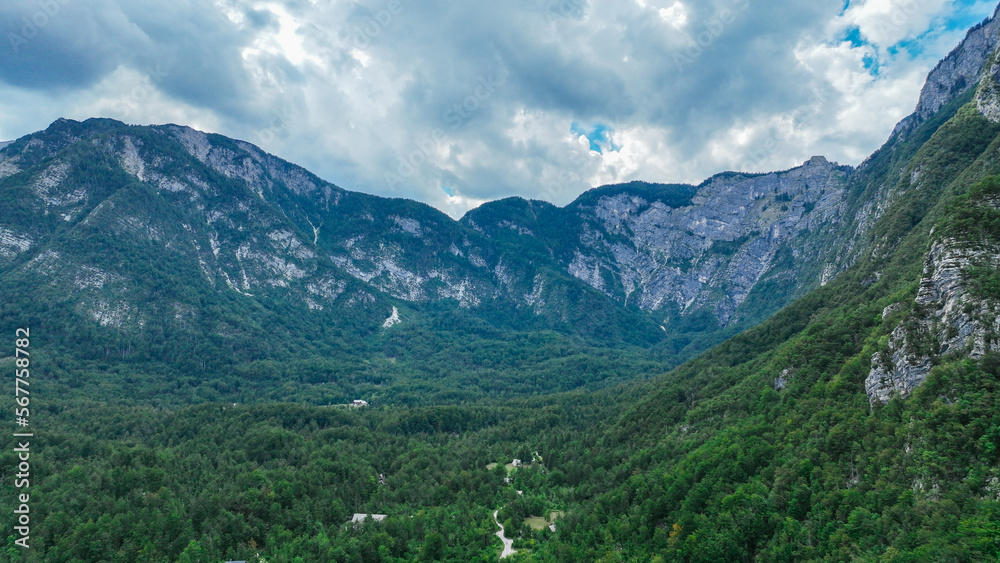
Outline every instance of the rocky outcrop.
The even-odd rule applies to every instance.
[[[993,16],[969,30],[964,40],[944,59],[931,71],[923,87],[918,104],[913,114],[899,123],[894,133],[907,131],[932,116],[943,106],[950,101],[957,98],[976,85],[984,66],[996,48],[1000,29],[1000,7]]]
[[[396,325],[402,322],[400,318],[399,312],[397,307],[392,307],[392,312],[390,316],[384,321],[382,327],[386,329],[391,328]]]
[[[926,260],[923,274],[912,312],[894,328],[888,339],[888,349],[877,352],[872,358],[872,367],[864,385],[870,401],[886,403],[894,396],[906,397],[926,379],[931,369],[942,357],[961,354],[973,359],[979,359],[996,344],[1000,325],[995,307],[970,294],[965,281],[966,273],[970,266],[988,264],[994,267],[1000,266],[995,249],[974,248],[949,239],[936,241]],[[884,311],[883,317],[891,316],[896,305]]]
[[[979,86],[976,95],[975,101],[978,111],[987,119],[995,123],[1000,123],[1000,50],[992,55],[989,62],[983,71]]]
[[[803,272],[816,273],[796,281],[799,288],[820,284],[822,265],[813,264],[820,254],[815,236],[823,227],[841,221],[845,196],[844,187],[851,170],[816,156],[799,167],[787,171],[760,175],[723,174],[700,185],[689,204],[675,207],[650,197],[624,192],[599,198],[593,205],[576,205],[569,208],[584,219],[586,229],[579,234],[579,246],[567,270],[596,289],[647,311],[686,311],[709,307],[722,327],[726,325],[761,280],[769,274],[797,276],[798,272],[776,271],[776,258],[782,250],[795,256]]]

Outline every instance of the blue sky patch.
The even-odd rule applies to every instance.
[[[874,77],[879,75],[880,71],[880,63],[877,53],[869,47],[871,44],[862,36],[860,28],[857,25],[846,30],[841,40],[843,42],[848,42],[852,49],[856,49],[868,47],[870,48],[864,50],[870,51],[864,55],[863,60],[864,68],[869,71],[869,74]],[[890,47],[889,52],[891,56],[895,56],[895,52]]]
[[[583,135],[590,141],[590,150],[602,154],[607,150],[614,152],[620,151],[621,147],[615,144],[612,139],[613,129],[603,124],[598,123],[591,128],[586,128],[574,120],[571,125],[571,132],[577,135]]]
[[[880,64],[877,55],[874,53],[869,53],[864,56],[863,60],[864,68],[869,71],[872,76],[878,76],[880,72]]]
[[[927,34],[926,33],[917,38],[903,41],[894,45],[887,50],[890,55],[895,56],[901,52],[905,52],[912,58],[916,58],[920,56],[924,53],[926,45],[925,39]]]
[[[892,59],[904,53],[911,59],[917,59],[924,56],[927,45],[943,32],[969,29],[991,15],[994,8],[991,4],[982,0],[956,0],[953,5],[954,10],[937,18],[931,23],[930,28],[914,38],[906,39],[886,48],[886,52]],[[873,75],[878,75],[878,60],[874,61],[870,67],[866,56],[865,67],[870,70],[874,69]]]
[[[992,14],[996,6],[993,4],[979,0],[957,0],[953,3],[955,9],[946,20],[945,27],[948,30],[966,30],[979,23]]]
[[[849,29],[843,39],[843,40],[851,43],[851,46],[855,48],[860,47],[866,44],[866,41],[862,38],[860,28],[856,26]]]

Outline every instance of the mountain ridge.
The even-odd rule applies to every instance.
[[[250,298],[259,292],[287,300],[293,294],[311,310],[326,308],[349,286],[354,288],[350,303],[375,299],[363,286],[381,293],[386,318],[392,307],[383,299],[394,299],[413,304],[452,299],[460,308],[475,309],[488,302],[533,313],[514,317],[542,319],[542,326],[570,328],[574,314],[561,294],[567,290],[579,295],[592,294],[590,309],[604,310],[608,319],[624,313],[629,325],[646,332],[638,341],[654,342],[673,331],[668,325],[684,321],[685,310],[710,274],[739,287],[736,299],[693,325],[680,327],[680,332],[711,333],[708,340],[719,340],[731,316],[769,264],[740,280],[742,265],[725,272],[730,256],[751,264],[761,253],[767,263],[790,238],[771,226],[797,224],[805,207],[829,207],[811,195],[809,201],[794,201],[796,187],[782,184],[782,177],[807,169],[840,174],[849,169],[814,160],[790,171],[761,175],[720,174],[695,187],[669,187],[691,193],[676,201],[657,191],[664,186],[636,183],[594,189],[564,208],[552,208],[565,225],[576,224],[579,233],[550,233],[549,240],[531,241],[526,227],[515,227],[521,240],[501,237],[493,224],[484,231],[474,219],[510,203],[494,202],[456,222],[426,205],[404,199],[387,199],[343,190],[250,144],[173,125],[138,127],[100,118],[78,122],[63,119],[41,133],[25,136],[0,151],[0,179],[31,183],[35,213],[58,213],[67,225],[94,211],[84,205],[92,195],[86,188],[61,186],[72,171],[57,155],[89,140],[90,151],[100,146],[108,166],[157,192],[152,197],[197,216],[182,225],[199,239],[188,252],[210,286],[221,285]],[[698,210],[745,182],[765,188],[738,211],[734,225],[708,229]],[[668,203],[679,204],[695,221],[691,235],[679,243],[689,249],[688,262],[675,266],[664,263],[669,225],[656,226],[673,210]],[[611,236],[632,246],[631,252],[648,263],[661,263],[667,278],[654,280],[634,307],[627,302],[637,283],[635,265],[613,257],[623,248],[593,242]],[[2,256],[11,266],[17,258],[35,253],[39,222],[22,216],[27,231],[2,224]],[[286,227],[250,236],[259,249],[251,252],[238,231],[255,220]],[[712,286],[702,292],[701,307],[709,309],[729,291]],[[607,222],[614,213],[637,214],[631,227]],[[654,229],[638,247],[632,242],[631,228]],[[628,193],[639,198],[637,190],[654,200],[643,204],[622,199]],[[648,317],[671,302],[668,319]],[[685,273],[693,260],[704,260],[699,273]],[[730,246],[707,256],[716,239]],[[229,233],[230,243],[220,242],[219,226]],[[228,186],[225,193],[214,189],[212,181]],[[766,213],[770,204],[785,211]],[[675,292],[672,300],[664,301],[665,291]],[[150,216],[133,220],[141,223],[156,220]],[[537,241],[539,252],[525,250]],[[756,220],[761,228],[745,227]],[[591,256],[593,250],[607,258]]]

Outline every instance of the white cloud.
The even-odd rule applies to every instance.
[[[686,26],[688,19],[688,11],[682,2],[676,2],[669,7],[659,9],[658,13],[662,19],[677,29],[681,29]]]
[[[46,50],[0,59],[0,138],[9,139],[42,128],[60,116],[81,119],[99,114],[140,123],[177,122],[251,141],[348,189],[423,200],[455,216],[487,200],[518,194],[565,204],[593,185],[634,180],[696,183],[716,172],[748,166],[761,170],[789,167],[818,154],[849,164],[858,163],[885,140],[895,122],[913,110],[924,74],[962,38],[963,30],[940,30],[941,19],[956,8],[947,0],[871,0],[853,3],[842,15],[837,6],[786,0],[772,2],[645,0],[623,3],[608,0],[514,1],[502,4],[365,0],[346,2],[223,0],[189,7],[177,14],[168,0],[101,0],[46,39]],[[605,125],[614,131],[615,151],[595,152],[569,128],[573,122]],[[923,56],[888,55],[886,45],[920,36]],[[65,64],[87,71],[74,78],[48,56],[65,51],[83,60]],[[0,19],[19,20],[18,9],[35,9],[28,0],[0,6]],[[385,175],[409,159],[416,163],[400,182],[387,182]],[[853,25],[879,47],[842,41]],[[880,61],[877,77],[865,68],[866,57]],[[169,74],[163,79],[149,79],[157,64]],[[674,63],[677,53],[692,58],[681,70]],[[692,53],[692,38],[705,38]],[[138,91],[142,103],[127,103]]]
[[[882,47],[888,47],[906,39],[914,38],[930,29],[930,25],[934,18],[950,7],[954,0],[865,0],[858,2],[852,2],[843,16],[844,23],[858,27],[862,35],[865,39]]]
[[[359,49],[352,49],[350,52],[351,56],[359,62],[360,62],[362,66],[367,67],[371,60],[371,56],[363,51]]]

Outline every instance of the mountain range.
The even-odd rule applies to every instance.
[[[455,221],[425,204],[346,191],[247,143],[178,126],[130,126],[107,119],[61,120],[0,149],[0,192],[11,204],[0,219],[0,283],[28,303],[58,302],[68,316],[59,330],[97,332],[108,342],[146,342],[156,332],[207,340],[253,359],[272,354],[272,344],[249,344],[251,329],[209,313],[205,301],[218,302],[218,310],[254,308],[273,314],[268,330],[291,336],[290,317],[332,327],[348,323],[347,334],[370,334],[448,311],[476,317],[502,329],[552,330],[600,345],[654,347],[670,366],[764,319],[794,299],[829,281],[870,249],[869,232],[898,187],[887,182],[871,185],[878,168],[933,111],[971,92],[970,68],[981,68],[989,54],[981,39],[997,26],[992,20],[970,32],[969,38],[932,72],[916,113],[902,122],[887,147],[855,169],[815,157],[794,169],[766,174],[722,173],[696,186],[635,182],[592,189],[564,207],[518,198],[489,202]],[[125,360],[137,345],[120,345]],[[167,344],[184,347],[175,336]],[[143,348],[150,360],[163,360]]]

